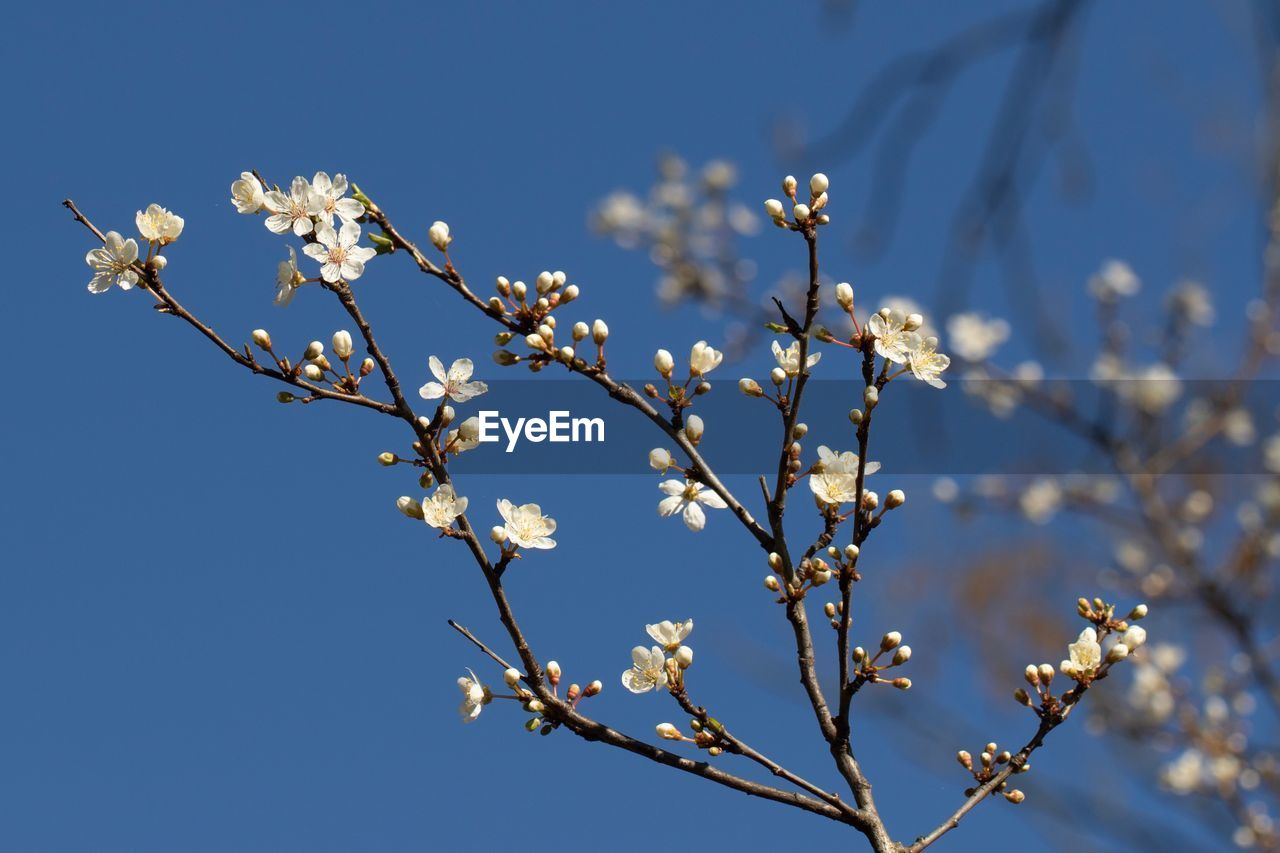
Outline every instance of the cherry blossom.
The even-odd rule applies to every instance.
[[[420,397],[429,400],[444,397],[460,403],[468,401],[488,391],[486,383],[479,381],[469,381],[475,367],[470,359],[464,358],[455,360],[446,372],[440,359],[434,355],[429,358],[430,370],[438,381],[428,382],[419,389]]]
[[[690,480],[683,481],[672,479],[659,483],[659,489],[668,496],[659,502],[658,513],[665,518],[681,512],[685,525],[696,533],[704,528],[706,521],[705,513],[700,505],[723,510],[727,505],[719,495],[697,482]]]
[[[104,293],[113,285],[117,285],[123,290],[130,290],[138,281],[138,275],[131,267],[138,259],[138,244],[133,238],[123,239],[118,232],[110,231],[105,235],[104,245],[88,252],[85,259],[87,264],[95,271],[87,289],[94,294]]]

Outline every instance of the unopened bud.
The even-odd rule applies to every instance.
[[[654,360],[654,364],[655,368],[660,375],[669,380],[674,369],[674,360],[672,354],[668,351],[664,349],[660,349],[655,353]]]
[[[812,196],[818,196],[827,191],[829,187],[829,181],[827,177],[824,173],[815,173],[810,180],[810,190]]]
[[[277,393],[276,398],[277,402],[284,404],[290,403],[297,399],[292,393],[285,391],[281,391]]]
[[[1120,661],[1127,657],[1130,651],[1128,646],[1122,642],[1117,642],[1111,647],[1106,656],[1107,663],[1115,663]]]
[[[784,193],[789,197],[795,194],[798,184],[797,180],[793,176],[789,175],[782,180],[782,186]]]
[[[777,578],[772,575],[767,575],[764,581],[764,586],[769,590],[773,592],[780,592],[781,587]]]
[[[400,512],[411,519],[424,520],[424,512],[419,502],[408,496],[402,496],[397,499],[396,505]]]
[[[745,395],[751,397],[759,397],[763,396],[763,389],[753,378],[745,377],[739,380],[738,386],[740,391]]]
[[[692,444],[697,445],[703,437],[704,431],[704,424],[702,418],[696,415],[690,415],[686,421],[684,429],[685,435]]]
[[[834,602],[828,602],[824,604],[824,614],[829,618],[834,618],[836,614],[836,607]]]
[[[584,698],[588,698],[599,694],[603,688],[602,682],[598,680],[595,680],[591,682],[584,688],[583,693]]]
[[[686,669],[690,667],[693,661],[693,651],[690,647],[682,645],[674,653],[673,657],[681,669]]]
[[[323,352],[323,344],[318,341],[312,341],[307,347],[303,356],[305,360],[316,360]]]
[[[835,287],[835,298],[840,307],[846,311],[852,310],[854,301],[854,292],[852,286],[847,282],[840,282]]]
[[[675,725],[668,723],[662,723],[656,726],[656,732],[660,738],[671,740],[683,740],[684,736],[680,732]]]
[[[1145,618],[1148,612],[1148,606],[1145,604],[1138,604],[1129,612],[1128,619],[1132,621],[1136,621]]]
[[[855,408],[849,411],[848,416],[850,422],[856,426],[861,424],[863,421],[865,416],[863,410]]]
[[[909,313],[904,319],[903,327],[904,331],[915,331],[922,327],[924,321],[922,315],[918,313]]]
[[[553,686],[557,686],[561,678],[561,666],[554,660],[548,662],[545,667],[545,671],[549,681]]]
[[[905,494],[903,490],[896,489],[888,492],[885,498],[885,505],[886,509],[893,509],[905,504]]]
[[[900,677],[901,678],[896,678],[891,682],[894,687],[901,690],[907,690],[911,688],[913,683],[910,678]]]
[[[805,222],[811,217],[811,211],[808,205],[801,203],[799,203],[793,206],[793,216],[796,222]]]
[[[559,304],[566,304],[576,299],[580,294],[580,288],[576,285],[570,284],[560,294]]]
[[[609,333],[608,327],[604,321],[600,319],[596,319],[592,325],[592,336],[594,343],[598,346],[603,345],[608,337]]]
[[[386,451],[379,454],[378,459],[379,464],[385,466],[391,466],[397,464],[398,458],[393,452]]]
[[[332,346],[335,353],[340,359],[347,359],[353,354],[353,342],[350,333],[344,330],[340,330],[334,333],[332,340]]]
[[[780,367],[774,367],[770,373],[770,381],[776,386],[781,386],[786,381],[787,375],[785,371]]]
[[[453,238],[452,238],[448,224],[442,221],[435,221],[428,230],[428,236],[433,245],[441,252],[446,252]]]
[[[966,769],[972,769],[973,764],[972,755],[967,751],[961,750],[957,752],[956,759]]]
[[[1029,707],[1032,706],[1032,701],[1026,689],[1019,687],[1013,693],[1015,700],[1021,704]]]
[[[1131,651],[1139,647],[1145,643],[1147,638],[1147,633],[1145,629],[1138,625],[1134,625],[1125,630],[1120,640]]]
[[[843,553],[847,561],[851,562],[857,559],[860,553],[858,545],[850,544],[845,546]]]
[[[864,388],[864,404],[868,410],[872,409],[878,404],[879,396],[879,391],[873,384]]]
[[[319,367],[314,364],[307,364],[303,370],[305,377],[312,382],[321,382],[324,378],[324,373]]]
[[[491,528],[490,535],[491,540],[497,544],[501,544],[505,543],[507,536],[506,531],[504,526],[495,526]]]
[[[1016,789],[1003,792],[1003,795],[1007,801],[1015,805],[1020,804],[1025,800],[1025,795],[1023,791]]]
[[[521,678],[521,674],[516,668],[509,668],[504,671],[504,681],[507,686],[514,689],[518,684]]]
[[[896,631],[890,631],[883,636],[880,646],[881,651],[888,651],[893,649],[900,645],[902,640],[901,633]]]
[[[1046,686],[1050,685],[1053,680],[1055,674],[1055,670],[1051,664],[1045,663],[1040,665],[1039,670],[1039,676],[1041,683]]]
[[[776,199],[767,199],[764,204],[767,215],[774,220],[778,220],[783,218],[785,214],[782,202]]]
[[[271,337],[267,331],[263,329],[255,329],[252,333],[252,339],[255,344],[262,349],[269,351],[272,347]]]
[[[892,663],[896,665],[900,665],[905,663],[910,660],[912,653],[911,647],[907,645],[903,645],[898,647],[892,659]]]
[[[365,358],[361,364],[359,372],[361,377],[365,377],[372,373],[375,368],[375,363],[372,358]]]

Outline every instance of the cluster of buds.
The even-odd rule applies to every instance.
[[[676,378],[676,361],[671,352],[665,349],[658,349],[653,360],[654,367],[666,386],[665,394],[652,382],[644,386],[644,393],[652,399],[663,399],[674,415],[693,404],[693,398],[711,392],[712,386],[704,377],[719,366],[723,359],[723,352],[712,347],[704,340],[699,340],[691,347],[687,377],[682,381]],[[692,442],[696,444],[696,439],[690,438]]]
[[[1008,750],[1000,751],[996,742],[989,742],[983,749],[976,764],[971,753],[962,749],[956,755],[958,763],[970,773],[977,784],[964,792],[965,797],[971,797],[978,788],[990,782],[1008,766],[1012,767],[1014,773],[1024,773],[1030,770],[1030,766],[1022,755],[1014,756]],[[1009,788],[1007,779],[1003,779],[995,786],[994,791],[1002,794],[1006,801],[1012,804],[1021,804],[1025,799],[1025,794],[1021,790]]]
[[[692,736],[685,735],[675,724],[667,722],[656,725],[656,733],[661,739],[691,743],[701,749],[706,750],[709,755],[718,756],[724,752],[728,744],[724,737],[724,726],[714,717],[707,716],[703,719],[694,718],[689,721],[689,728],[694,732]]]
[[[254,344],[271,357],[276,366],[288,376],[295,378],[303,377],[314,384],[326,384],[340,392],[354,394],[358,392],[361,380],[374,371],[376,365],[372,358],[365,358],[353,374],[350,362],[355,351],[351,334],[344,329],[334,333],[331,341],[333,353],[341,362],[343,369],[340,373],[325,354],[323,343],[317,340],[309,343],[300,359],[295,363],[286,357],[280,357],[274,351],[270,334],[265,329],[254,329],[251,336]],[[280,392],[277,396],[278,402],[287,403],[299,399],[306,401],[287,392]]]
[[[513,331],[500,332],[495,338],[495,344],[501,348],[494,352],[494,362],[507,367],[525,360],[535,373],[554,361],[572,365],[578,362],[585,366],[577,350],[581,341],[591,335],[599,350],[598,361],[603,359],[603,345],[609,331],[602,320],[597,319],[591,327],[579,321],[571,327],[572,344],[556,345],[555,338],[557,322],[551,311],[578,298],[581,289],[576,285],[567,283],[567,275],[562,271],[543,271],[536,277],[533,294],[524,281],[511,282],[505,275],[496,278],[496,294],[488,300],[488,311],[495,317],[513,316],[525,331],[524,342],[534,352],[533,356],[524,357],[503,348],[518,335]]]
[[[765,203],[765,211],[776,226],[793,230],[799,230],[816,225],[824,225],[830,223],[830,216],[819,212],[827,206],[829,181],[825,174],[817,173],[812,176],[809,183],[810,192],[807,204],[797,196],[798,182],[794,177],[789,175],[784,178],[782,184],[783,191],[792,204],[791,212],[794,222],[789,222],[786,217],[786,211],[783,202],[777,199],[768,199]]]
[[[1031,709],[1042,719],[1062,720],[1066,718],[1082,690],[1094,681],[1106,677],[1111,666],[1127,658],[1131,652],[1146,642],[1146,630],[1133,623],[1145,617],[1148,611],[1146,604],[1134,606],[1126,619],[1118,620],[1114,617],[1115,607],[1096,598],[1092,601],[1082,598],[1077,601],[1077,613],[1092,623],[1081,632],[1076,641],[1068,645],[1068,658],[1059,663],[1058,672],[1075,682],[1070,689],[1057,697],[1051,691],[1056,669],[1050,664],[1028,665],[1023,673],[1030,690],[1021,686],[1014,691],[1015,701]],[[1114,637],[1104,651],[1108,636]]]
[[[544,736],[549,734],[559,726],[559,722],[546,720],[546,705],[520,683],[524,678],[519,671],[512,667],[504,671],[504,682],[514,693],[513,698],[520,701],[523,710],[534,715],[524,723],[524,728],[530,732],[538,731]],[[603,686],[601,680],[593,680],[584,687],[577,683],[569,683],[565,695],[565,700],[571,708],[576,708],[579,702],[602,692]],[[558,662],[551,660],[544,666],[544,673],[554,695],[559,697],[559,686],[562,680],[562,670]]]
[[[880,674],[886,670],[904,665],[909,661],[912,655],[911,647],[902,643],[902,635],[896,631],[890,631],[883,635],[877,651],[869,655],[866,649],[860,646],[855,648],[852,653],[853,662],[858,679],[866,682],[887,684],[902,690],[908,690],[912,685],[912,681],[907,677],[885,678]],[[880,662],[887,654],[890,658],[884,663]]]

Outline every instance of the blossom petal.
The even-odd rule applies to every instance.
[[[687,527],[691,530],[695,532],[701,531],[705,526],[706,518],[705,514],[701,507],[695,500],[688,503],[684,510],[683,519]]]
[[[422,398],[427,400],[436,399],[444,396],[445,390],[443,386],[436,382],[429,382],[420,387],[419,393]]]

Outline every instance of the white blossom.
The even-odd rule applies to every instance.
[[[497,508],[505,523],[504,529],[508,541],[518,546],[533,549],[552,549],[557,544],[549,536],[556,531],[556,521],[543,515],[539,505],[532,503],[516,506],[506,499],[500,499],[497,503]]]
[[[866,329],[875,339],[875,350],[881,357],[896,363],[905,363],[912,349],[918,346],[921,339],[917,333],[905,329],[905,316],[897,310],[888,310],[887,315],[884,311],[873,314],[867,323]]]
[[[722,362],[723,353],[710,347],[705,340],[697,342],[692,348],[690,358],[690,375],[703,376],[710,372]]]
[[[305,236],[313,231],[313,223],[311,217],[319,213],[319,201],[306,179],[299,176],[294,178],[288,196],[278,190],[267,192],[264,197],[264,206],[271,215],[265,221],[266,227],[274,233],[283,234],[291,230],[298,236]]]
[[[939,376],[950,364],[950,357],[937,351],[937,338],[931,337],[922,338],[914,333],[910,333],[914,338],[908,351],[908,363],[913,374],[916,378],[936,388],[946,388],[946,383]]]
[[[320,171],[314,175],[311,186],[316,198],[317,207],[316,214],[326,224],[332,225],[334,214],[344,221],[352,221],[365,213],[364,205],[353,198],[343,198],[348,188],[348,182],[344,174],[338,173],[331,179],[327,173]]]
[[[456,359],[446,372],[440,359],[433,355],[429,359],[429,368],[438,381],[428,382],[419,389],[420,397],[429,400],[444,397],[460,403],[468,401],[488,391],[487,384],[481,381],[469,381],[474,369],[472,360],[465,358]]]
[[[819,446],[818,451],[819,460],[809,478],[809,486],[814,495],[823,503],[836,506],[857,501],[857,474],[859,463],[859,456],[851,452],[837,453],[824,446]],[[880,469],[879,462],[868,462],[864,469],[864,474],[869,475]]]
[[[309,243],[303,247],[303,252],[322,264],[321,275],[324,280],[331,283],[341,280],[353,281],[363,275],[365,263],[377,253],[372,247],[361,247],[356,245],[360,237],[360,227],[353,221],[344,221],[337,233],[328,222],[320,221],[315,233],[318,243]]]
[[[784,350],[776,339],[771,346],[773,354],[779,366],[788,377],[797,377],[800,372],[800,341],[793,341],[788,348]],[[821,358],[821,352],[808,354],[804,364],[806,369],[813,367]]]
[[[673,651],[680,646],[689,635],[693,629],[694,624],[692,618],[678,622],[673,622],[665,620],[655,624],[646,624],[646,631],[653,640],[665,647],[667,651]]]
[[[1008,322],[999,318],[989,318],[975,312],[968,312],[952,316],[947,323],[947,330],[951,346],[958,356],[966,361],[979,362],[988,359],[1001,344],[1009,338],[1011,329]]]
[[[1127,263],[1117,260],[1108,260],[1088,281],[1088,292],[1100,300],[1111,302],[1123,297],[1136,295],[1140,288],[1142,282]]]
[[[666,671],[664,650],[658,646],[647,649],[641,645],[632,650],[633,666],[622,674],[622,683],[630,691],[637,694],[648,692],[656,688],[665,688],[669,680]]]
[[[670,452],[663,448],[655,448],[649,452],[648,458],[650,467],[660,472],[664,473],[676,462]]]
[[[263,209],[265,202],[265,194],[261,183],[253,172],[241,172],[240,178],[231,184],[231,200],[239,214],[255,214]]]
[[[105,234],[104,246],[89,251],[86,255],[86,263],[94,270],[94,274],[88,286],[88,290],[96,295],[105,292],[113,285],[117,285],[123,290],[130,290],[138,282],[138,274],[130,267],[138,260],[138,244],[133,238],[123,239],[118,232],[110,231]]]
[[[277,290],[273,303],[278,306],[287,306],[292,300],[296,292],[298,285],[305,281],[305,277],[300,273],[297,264],[297,254],[292,246],[287,246],[288,258],[278,264],[276,281],[277,285]]]
[[[352,338],[349,332],[345,330],[340,330],[334,333],[332,340],[332,345],[335,355],[344,360],[350,358],[353,352],[353,343]]]
[[[726,502],[715,492],[692,480],[681,481],[673,479],[659,483],[659,489],[668,496],[659,501],[658,513],[665,518],[681,512],[685,525],[694,532],[701,531],[706,524],[706,516],[700,505],[718,509],[728,508]]]
[[[1019,507],[1027,518],[1034,523],[1043,524],[1060,508],[1063,498],[1063,490],[1056,480],[1046,477],[1036,478],[1019,497]]]
[[[136,216],[136,223],[142,238],[152,242],[158,242],[163,245],[176,241],[182,232],[184,225],[184,219],[157,204],[153,203],[144,211],[137,211]]]
[[[468,503],[468,498],[457,496],[452,485],[448,484],[441,484],[431,496],[422,501],[422,509],[425,522],[433,528],[442,529],[450,528],[457,517],[465,513]]]
[[[472,670],[468,669],[469,677],[459,677],[457,683],[464,696],[463,701],[459,707],[459,712],[464,723],[469,723],[475,720],[480,714],[484,705],[488,704],[493,698],[490,689],[481,683]]]
[[[1102,662],[1102,656],[1101,647],[1097,641],[1097,635],[1094,627],[1087,627],[1081,631],[1076,641],[1068,646],[1069,659],[1062,662],[1059,668],[1064,673],[1072,677],[1092,675]]]

